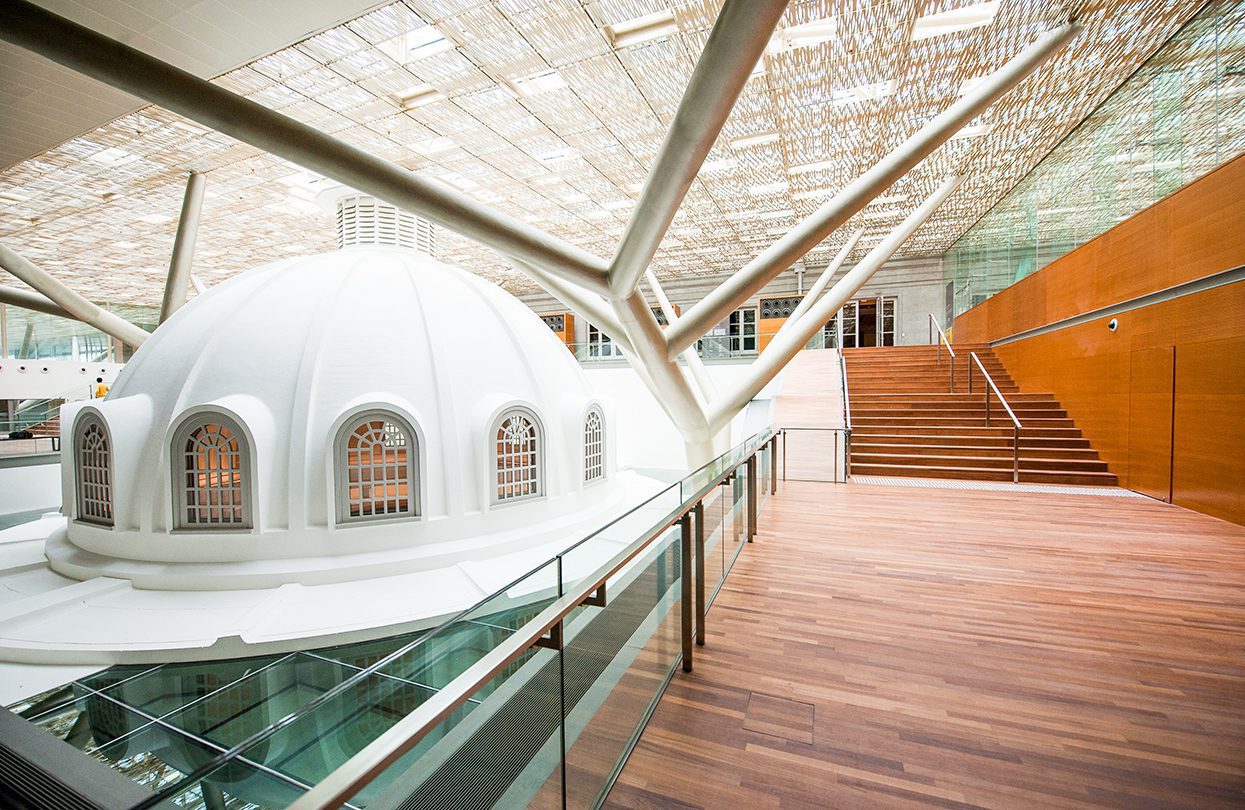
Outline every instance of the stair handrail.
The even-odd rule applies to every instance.
[[[844,430],[844,480],[850,477],[850,467],[851,435],[852,431],[848,387],[847,370],[844,352],[840,346],[837,350],[840,367],[841,391],[843,406]]]
[[[933,333],[936,328],[940,340],[936,343],[938,351],[938,365],[941,366],[942,347],[945,345],[949,355],[950,375],[949,391],[954,394],[954,360],[956,355],[942,328],[939,324],[933,313],[928,313],[928,318],[930,326],[929,335],[930,344],[935,344],[933,337]]]
[[[1019,433],[1022,427],[1021,423],[979,358],[976,352],[970,352],[970,358],[976,365],[988,384],[985,390],[985,417],[986,427],[990,426],[990,393],[992,389],[1013,423],[1013,482],[1019,482],[1019,465],[1018,461]],[[968,383],[969,393],[973,392],[973,373],[971,362],[968,368]]]

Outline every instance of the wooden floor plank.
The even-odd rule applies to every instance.
[[[609,798],[609,807],[1245,807],[1245,528],[1176,507],[1142,499],[789,482],[765,508],[757,542],[744,551],[709,614],[707,645],[697,653],[695,673],[676,675]],[[744,727],[753,693],[813,706],[811,744]]]

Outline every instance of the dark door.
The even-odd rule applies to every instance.
[[[878,308],[876,299],[858,301],[858,313],[859,347],[870,347],[877,346],[878,327]]]

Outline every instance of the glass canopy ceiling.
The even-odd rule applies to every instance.
[[[721,3],[570,0],[537,3],[407,0],[385,6],[217,78],[216,83],[427,176],[436,178],[600,255],[611,255]],[[924,1],[819,0],[792,3],[655,258],[659,277],[733,272],[952,101],[956,96],[1068,15],[1068,4],[1054,0]],[[160,299],[187,170],[207,173],[207,193],[195,260],[197,272],[209,285],[268,260],[333,248],[332,217],[312,202],[325,180],[156,107],[147,107],[0,173],[0,239],[96,301],[150,305]],[[807,257],[810,268],[825,264],[857,226],[866,228],[857,253],[867,251],[952,170],[966,174],[965,182],[898,255],[940,255],[1203,4],[1198,0],[1092,0],[1076,6],[1085,31],[1067,48]],[[438,254],[519,294],[532,284],[494,252],[442,230]]]

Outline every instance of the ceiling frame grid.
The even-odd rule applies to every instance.
[[[712,0],[671,4],[613,0],[529,2],[395,2],[223,75],[216,83],[426,176],[435,177],[600,256],[610,257],[721,4]],[[912,32],[921,16],[971,4],[968,0],[807,0],[790,4],[772,46],[746,87],[653,261],[659,278],[716,273],[737,269],[953,100],[962,84],[999,66],[1068,13],[1058,0],[1001,0],[991,25],[912,42]],[[187,170],[203,171],[208,178],[195,271],[211,283],[272,259],[333,248],[332,216],[312,203],[324,182],[297,167],[150,106],[0,173],[0,238],[93,300],[123,303],[158,303]],[[952,140],[807,256],[808,267],[824,266],[857,226],[866,231],[852,258],[857,260],[953,170],[966,177],[963,185],[906,244],[899,257],[941,254],[1202,4],[1199,0],[1087,0],[1076,10],[1086,32],[983,116],[986,134]],[[442,231],[438,255],[519,293],[532,284],[502,257],[468,239]],[[671,10],[675,27],[661,37],[615,49],[604,29],[642,16]],[[831,25],[834,35],[790,47],[789,32],[807,32],[809,23]],[[398,101],[413,88],[431,88],[427,103]],[[413,46],[407,34],[445,37]]]

